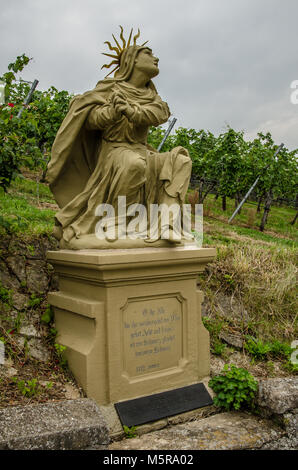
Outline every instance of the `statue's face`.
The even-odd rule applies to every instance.
[[[154,56],[153,55],[151,49],[147,48],[145,48],[140,51],[137,56],[135,62],[134,68],[146,74],[148,77],[150,79],[158,75],[159,71],[158,65],[159,59]]]

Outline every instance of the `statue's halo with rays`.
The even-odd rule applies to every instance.
[[[116,46],[112,46],[109,41],[105,41],[104,44],[107,44],[109,48],[115,54],[103,53],[101,54],[115,59],[111,61],[110,64],[104,64],[101,69],[105,68],[109,68],[116,63],[116,67],[105,77],[107,77],[117,70],[120,66],[120,60],[124,50],[131,45],[131,40],[133,31],[132,27],[127,43],[123,35],[123,28],[120,24],[120,38],[122,42],[122,47],[112,33],[112,36],[115,42]],[[133,45],[136,45],[136,42],[140,35],[140,31],[138,28],[138,32],[133,38]],[[148,40],[141,45],[141,47],[148,43]]]

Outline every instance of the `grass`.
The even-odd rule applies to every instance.
[[[7,223],[10,231],[20,234],[26,233],[26,235],[51,234],[54,226],[55,202],[47,185],[42,183],[23,178],[18,177],[13,183],[7,194],[0,190],[0,215]],[[37,199],[37,187],[39,192],[39,203]]]
[[[271,340],[278,339],[288,343],[298,338],[297,321],[298,304],[297,287],[297,228],[289,224],[295,214],[295,210],[290,208],[273,207],[269,215],[268,224],[265,228],[265,232],[260,232],[256,223],[251,227],[247,226],[247,220],[250,216],[251,223],[251,203],[243,207],[241,215],[236,217],[232,224],[228,224],[228,219],[234,210],[234,201],[227,199],[227,212],[223,213],[221,209],[221,201],[217,200],[211,194],[204,205],[204,231],[203,246],[212,246],[217,248],[217,259],[207,267],[208,275],[200,276],[200,282],[204,291],[208,293],[209,303],[208,315],[215,321],[228,320],[221,307],[221,297],[235,299],[239,306],[238,319],[233,318],[233,326],[239,334],[253,334],[259,338]],[[249,321],[243,322],[240,311],[248,313]],[[254,213],[254,220],[261,216]]]
[[[31,199],[36,203],[37,198],[38,194],[41,202],[55,203],[53,196],[47,184],[42,183],[29,179],[20,176],[15,179],[12,184],[9,191],[11,194],[20,195],[25,195],[28,199],[32,195]]]
[[[247,312],[254,326],[254,332],[265,337],[285,338],[294,340],[298,337],[297,326],[297,316],[298,308],[296,280],[297,270],[294,257],[298,252],[293,248],[267,247],[261,245],[239,240],[237,244],[229,244],[217,243],[218,253],[217,260],[209,266],[210,274],[206,280],[206,276],[201,278],[204,287],[213,293],[220,292],[225,295],[235,297]]]
[[[297,231],[297,226],[292,226],[290,223],[293,219],[296,213],[295,208],[287,207],[273,206],[269,213],[268,221],[265,227],[265,233],[259,232],[259,227],[263,213],[262,208],[260,213],[257,213],[257,205],[252,202],[246,202],[241,210],[241,214],[238,213],[233,220],[228,226],[233,230],[240,234],[247,235],[256,239],[272,241],[276,238],[285,240],[284,243],[298,242]],[[227,210],[223,213],[221,206],[221,202],[220,197],[216,200],[214,195],[208,195],[204,207],[204,215],[208,218],[213,218],[217,219],[218,223],[222,222],[222,225],[226,225],[228,221],[235,209],[233,199],[227,198]]]
[[[246,238],[248,240],[254,240],[266,244],[279,245],[287,247],[297,247],[297,242],[295,239],[295,233],[294,233],[288,237],[283,235],[281,237],[281,233],[272,233],[271,231],[265,232],[261,232],[256,229],[240,226],[235,224],[230,225],[215,217],[204,216],[205,226],[204,235],[208,235],[204,239],[205,243],[209,244],[213,241],[222,241],[226,243],[237,243],[239,240],[242,241]],[[213,228],[212,233],[207,229],[210,222]],[[238,234],[241,238],[237,237]]]

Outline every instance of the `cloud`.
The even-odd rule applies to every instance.
[[[39,79],[39,89],[45,89],[52,85],[78,94],[92,88],[106,74],[99,69],[106,59],[100,53],[105,51],[104,41],[112,39],[110,35],[119,33],[119,23],[128,32],[131,26],[141,29],[141,39],[148,40],[154,52],[160,59],[160,74],[155,81],[160,94],[169,104],[173,114],[178,117],[178,126],[209,129],[216,134],[222,131],[227,123],[236,129],[242,129],[250,136],[259,131],[271,130],[277,142],[284,141],[289,148],[298,148],[297,125],[298,107],[290,103],[290,85],[293,80],[298,79],[296,43],[296,20],[298,12],[298,4],[293,0],[288,0],[286,4],[280,0],[184,0],[153,0],[149,2],[144,0],[63,0],[12,0],[8,2],[1,0],[0,38],[2,43],[0,73],[4,72],[8,63],[24,52],[34,59],[22,74],[23,78],[29,80]]]

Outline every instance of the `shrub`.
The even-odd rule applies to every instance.
[[[209,385],[217,395],[214,399],[214,404],[219,407],[228,410],[234,409],[238,410],[242,407],[253,408],[253,401],[258,387],[258,383],[250,373],[246,369],[238,368],[232,364],[226,364],[222,370],[222,374],[214,377],[209,381]]]

